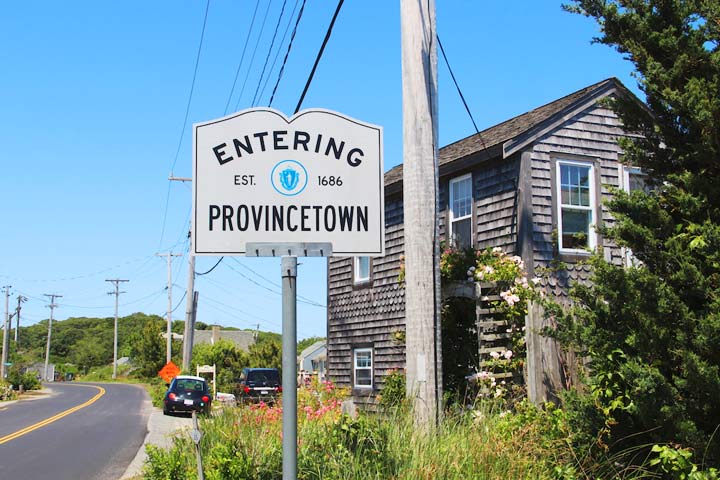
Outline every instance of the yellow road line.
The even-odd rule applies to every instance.
[[[105,394],[106,390],[100,386],[90,385],[77,385],[99,389],[99,393],[97,394],[89,400],[81,404],[59,413],[54,416],[5,436],[0,438],[0,445],[20,437],[26,434],[50,424],[75,412],[92,404]]]

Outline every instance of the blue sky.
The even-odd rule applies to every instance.
[[[187,123],[183,123],[191,89],[206,1],[18,2],[5,8],[0,19],[0,206],[3,228],[0,237],[0,285],[11,285],[11,310],[18,292],[30,298],[21,311],[24,325],[49,317],[46,294],[61,294],[54,318],[114,315],[114,303],[108,278],[130,279],[121,289],[120,316],[136,312],[165,315],[167,273],[165,259],[154,254],[171,250],[186,255],[173,260],[173,319],[184,319],[191,185],[168,181],[168,176],[191,177],[191,125],[254,106],[267,106],[294,23],[294,16],[276,63],[274,59],[294,7],[299,11],[302,1],[288,0],[262,82],[260,77],[284,1],[261,0],[235,90],[231,90],[257,1],[211,0]],[[563,12],[557,1],[458,0],[437,2],[437,30],[477,125],[483,129],[613,75],[637,93],[631,65],[610,48],[589,43],[599,30],[592,20]],[[400,2],[346,0],[302,108],[332,109],[384,128],[385,170],[402,162],[402,91],[400,41]],[[280,259],[226,258],[212,273],[196,278],[196,288],[200,293],[198,321],[279,332],[281,327]],[[272,107],[293,114],[337,2],[308,0]],[[298,273],[298,337],[326,334],[326,260],[301,258]],[[439,126],[441,146],[475,133],[441,57],[439,61]],[[198,257],[196,271],[203,272],[215,265],[215,257]]]

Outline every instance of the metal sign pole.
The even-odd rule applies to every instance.
[[[272,257],[281,256],[282,300],[282,397],[283,409],[282,413],[283,455],[283,480],[297,480],[297,315],[297,257],[328,257],[333,255],[333,247],[331,243],[257,243],[247,242],[246,256],[265,257]]]
[[[281,261],[282,289],[282,378],[283,398],[282,425],[283,437],[283,480],[295,480],[297,476],[297,406],[296,361],[297,339],[296,334],[297,260],[296,256],[282,256]]]

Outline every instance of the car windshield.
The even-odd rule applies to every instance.
[[[278,370],[255,370],[248,372],[247,380],[255,382],[278,382],[279,378]]]
[[[205,385],[203,381],[195,379],[176,379],[175,390],[196,391],[203,391]]]

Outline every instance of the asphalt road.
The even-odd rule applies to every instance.
[[[142,445],[147,432],[147,411],[143,409],[143,402],[148,398],[144,388],[134,385],[112,384],[88,384],[71,382],[47,384],[53,393],[42,398],[19,401],[6,406],[0,405],[0,479],[46,480],[68,480],[119,479]]]

